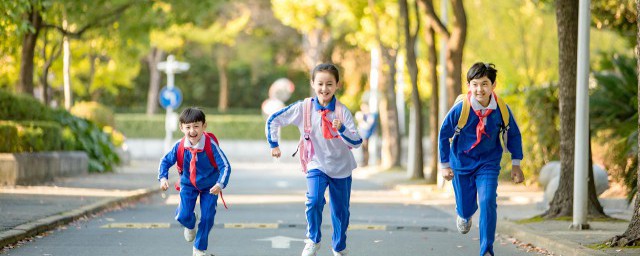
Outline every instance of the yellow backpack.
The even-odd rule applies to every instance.
[[[467,123],[471,107],[467,94],[461,94],[455,99],[454,106],[461,101],[463,102],[462,111],[460,116],[453,136],[449,140],[451,144],[455,136],[459,135],[461,130]],[[497,102],[498,108],[501,114],[503,123],[500,131],[500,135],[503,147],[503,149],[508,150],[506,146],[507,144],[507,132],[509,128],[509,124],[510,116],[506,103],[494,93],[494,98]]]

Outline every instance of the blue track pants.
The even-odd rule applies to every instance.
[[[208,246],[208,240],[209,234],[214,224],[214,220],[216,212],[217,202],[218,196],[209,193],[209,189],[205,190],[201,193],[193,187],[188,185],[182,184],[180,192],[180,204],[177,206],[175,219],[185,227],[191,229],[195,228],[196,222],[194,211],[197,198],[200,195],[200,202],[201,218],[198,227],[194,243],[194,247],[200,250],[206,250]]]
[[[452,181],[455,194],[457,215],[463,218],[469,220],[477,210],[479,203],[480,211],[479,223],[480,243],[480,251],[479,255],[483,255],[487,252],[494,256],[493,246],[495,235],[497,216],[497,205],[496,201],[497,195],[498,177],[499,171],[481,169],[469,174],[457,174],[454,170],[454,177]]]
[[[315,243],[321,242],[321,234],[322,214],[323,208],[326,202],[324,195],[327,187],[329,187],[330,205],[333,228],[332,245],[333,250],[338,252],[343,251],[346,247],[346,232],[348,227],[350,214],[349,209],[352,178],[350,176],[346,178],[338,179],[331,178],[321,171],[316,169],[307,171],[307,186],[308,186],[306,206],[306,216],[308,225],[307,230],[307,237]]]

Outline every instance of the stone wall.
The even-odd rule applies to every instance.
[[[88,157],[86,153],[81,151],[76,151],[64,152],[59,152],[16,153],[18,154],[5,153],[0,154],[0,186],[27,185],[31,185],[40,184],[52,180],[57,177],[73,176],[87,174],[88,172]]]

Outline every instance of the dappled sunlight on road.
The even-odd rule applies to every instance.
[[[62,187],[40,186],[17,186],[13,187],[0,187],[0,194],[17,194],[40,195],[48,195],[71,196],[105,197],[126,197],[138,194],[146,191],[145,189],[127,190],[111,190],[101,189],[79,188]]]

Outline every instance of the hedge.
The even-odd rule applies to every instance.
[[[4,90],[0,90],[0,120],[36,120],[51,121],[51,117],[49,114],[49,109],[33,97],[21,94],[14,94]]]
[[[8,121],[0,121],[0,136],[6,139],[6,143],[1,146],[0,152],[29,152],[52,151],[63,149],[63,144],[62,127],[58,123],[50,121],[22,121],[18,122]]]
[[[227,139],[259,140],[266,140],[265,135],[265,121],[264,117],[258,114],[250,115],[247,114],[243,115],[207,115],[207,131],[213,132],[216,136],[222,140]],[[148,116],[144,114],[115,114],[116,127],[128,138],[154,138],[159,139],[165,137],[165,115],[159,114]],[[297,140],[300,136],[297,128],[293,126],[288,126],[283,129],[282,133],[282,139],[289,140]],[[184,135],[178,130],[173,134],[173,138],[179,138]]]

